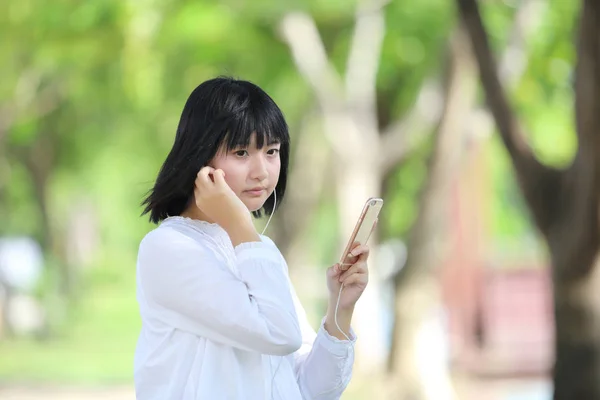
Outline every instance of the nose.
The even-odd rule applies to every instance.
[[[268,177],[267,161],[261,151],[260,153],[256,155],[253,159],[250,174],[251,179],[261,182]]]

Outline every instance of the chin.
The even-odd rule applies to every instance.
[[[259,211],[264,205],[264,201],[259,201],[255,202],[246,202],[246,206],[249,210],[251,212]]]

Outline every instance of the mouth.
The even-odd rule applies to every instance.
[[[264,194],[266,190],[265,188],[252,188],[254,189],[247,190],[244,192],[252,196],[260,196]]]

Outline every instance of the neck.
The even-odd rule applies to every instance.
[[[210,218],[204,213],[193,203],[190,203],[186,208],[181,214],[182,217],[184,217],[196,220],[205,221],[211,223],[215,223],[215,221]]]

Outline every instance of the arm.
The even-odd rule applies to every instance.
[[[295,370],[300,389],[304,398],[328,400],[339,399],[350,381],[354,359],[353,347],[356,340],[356,336],[350,327],[350,320],[347,321],[347,328],[344,328],[340,312],[338,310],[338,322],[341,328],[344,329],[351,341],[350,342],[344,337],[342,341],[328,332],[326,320],[331,319],[334,329],[333,333],[337,332],[333,318],[333,314],[324,318],[317,334],[311,326],[304,310],[292,286],[292,294],[301,326],[302,338],[302,347],[294,354],[295,364]]]
[[[265,243],[259,242],[244,242],[235,247],[240,278],[236,277],[215,255],[216,251],[210,244],[201,245],[184,235],[171,229],[155,230],[145,238],[140,247],[138,262],[139,285],[142,296],[157,309],[159,318],[175,328],[201,336],[213,341],[241,349],[274,355],[288,355],[300,347],[301,335],[285,269],[277,250]]]
[[[337,315],[337,326],[335,319],[335,313],[337,301],[337,297],[336,299],[330,299],[324,323],[324,327],[329,334],[340,340],[346,340],[351,337],[350,334],[351,324],[354,308],[353,306],[345,309],[338,308]]]

